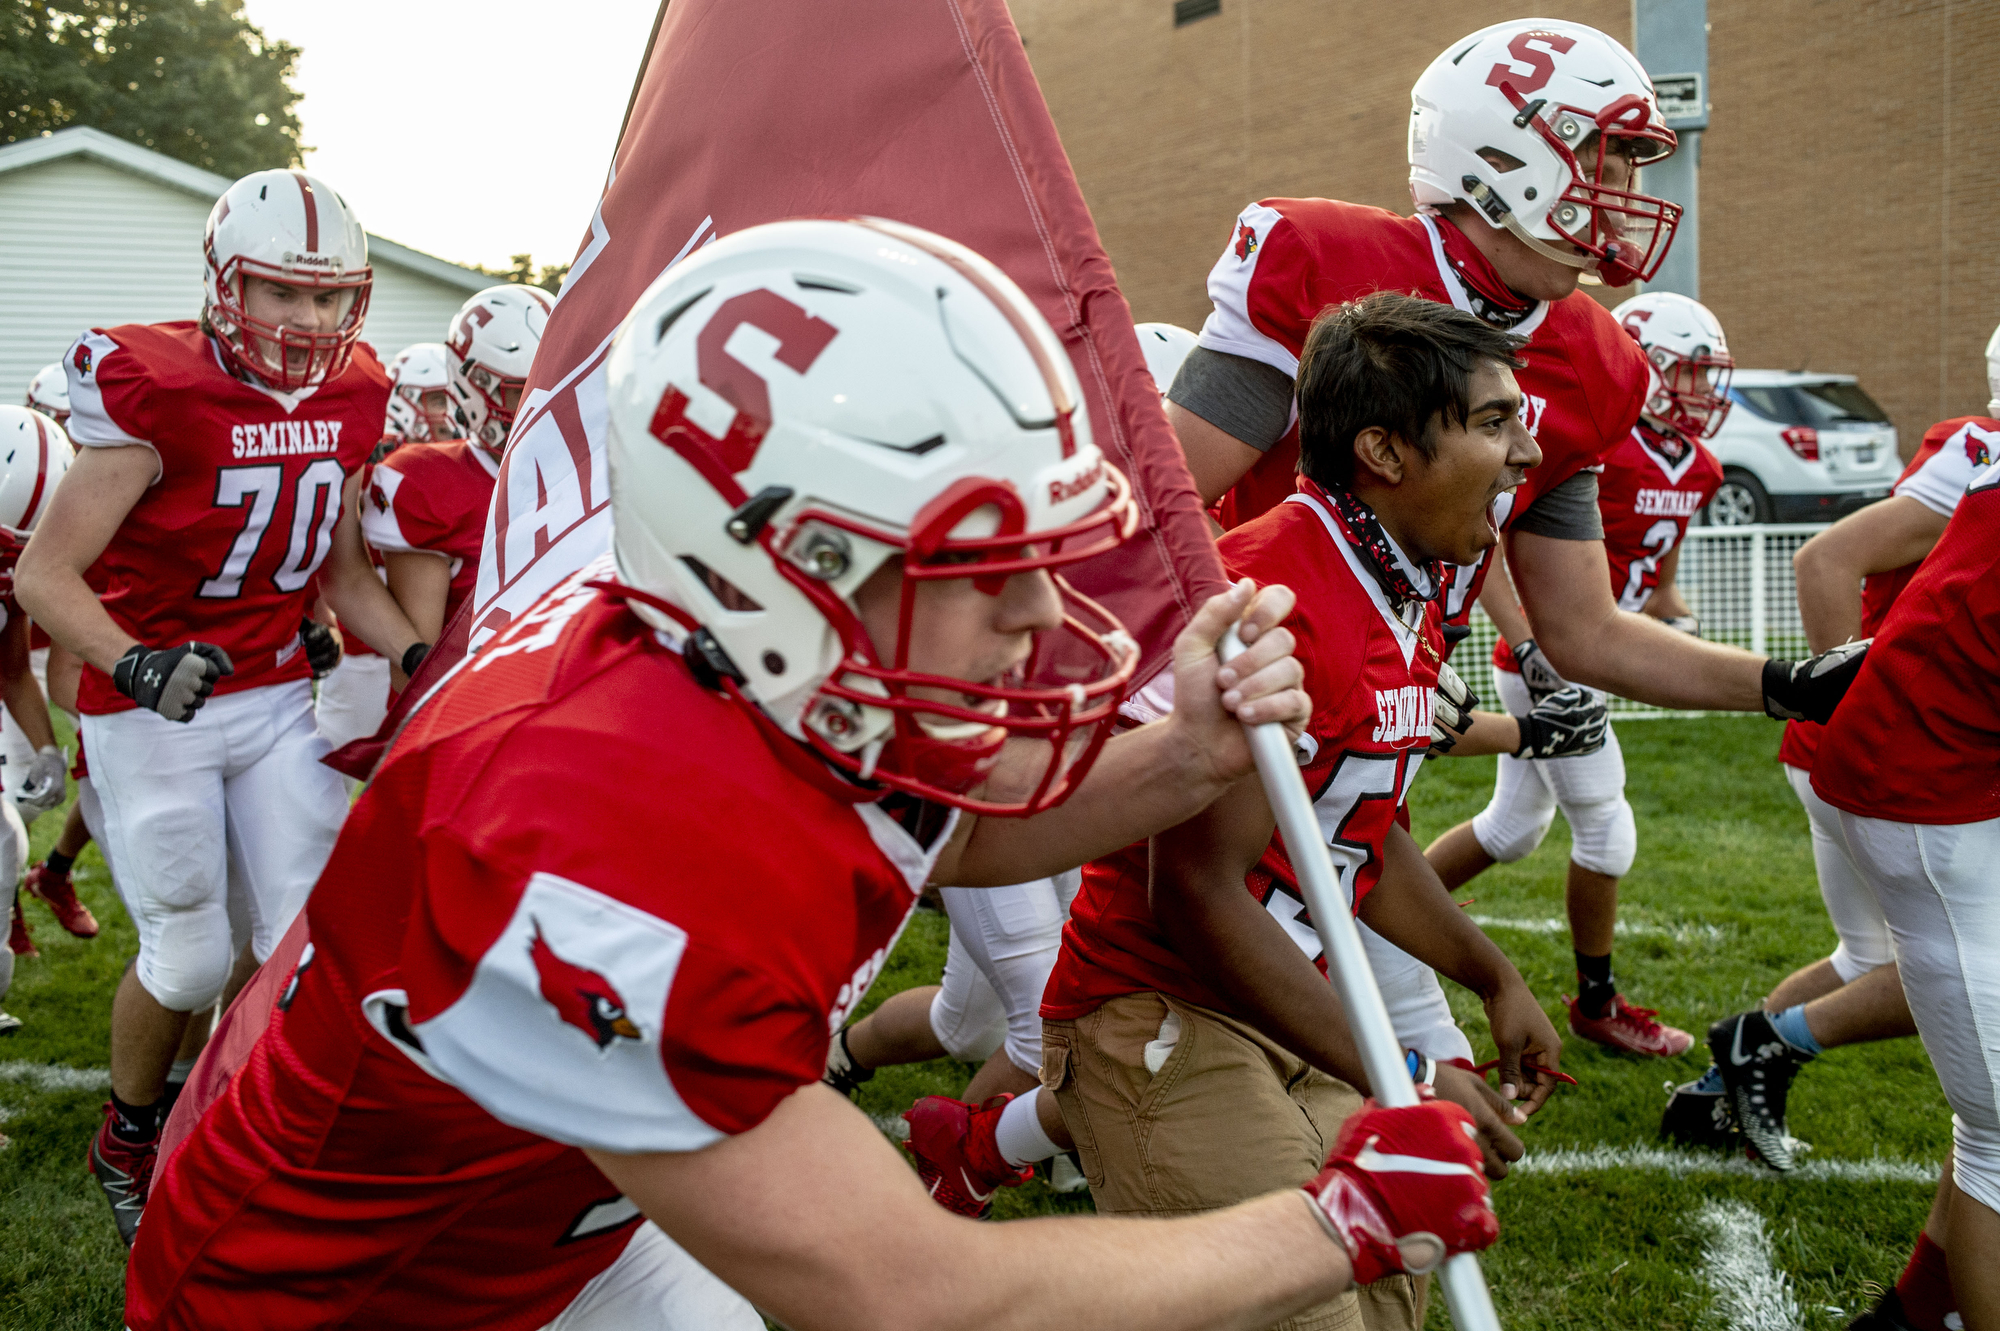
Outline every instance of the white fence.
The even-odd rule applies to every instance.
[[[1796,599],[1791,557],[1803,543],[1827,524],[1773,524],[1731,527],[1689,527],[1683,546],[1675,582],[1699,620],[1704,639],[1736,645],[1757,654],[1791,658],[1808,654]],[[1454,654],[1454,665],[1491,707],[1490,662],[1496,631],[1482,609],[1475,608],[1471,621],[1472,635]],[[1614,697],[1611,708],[1614,717],[1633,719],[1686,715]]]

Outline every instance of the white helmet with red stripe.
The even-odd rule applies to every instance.
[[[1421,208],[1466,201],[1492,226],[1506,228],[1539,254],[1575,268],[1595,268],[1605,283],[1617,287],[1652,276],[1666,255],[1681,209],[1667,200],[1605,184],[1604,165],[1615,154],[1634,165],[1659,160],[1675,151],[1677,137],[1664,124],[1650,79],[1632,54],[1612,37],[1576,22],[1528,18],[1490,26],[1454,44],[1435,59],[1413,86],[1408,151],[1412,195]],[[1581,166],[1578,154],[1595,155],[1595,168]],[[1595,151],[1608,140],[1611,152]]]
[[[860,219],[787,221],[756,226],[707,246],[660,277],[631,312],[609,359],[609,462],[615,565],[642,617],[679,636],[722,687],[852,776],[980,812],[1019,814],[1060,801],[1096,756],[1136,662],[1136,647],[1115,619],[1056,579],[1067,622],[1041,638],[1028,665],[996,681],[967,682],[920,674],[908,666],[917,588],[923,581],[968,578],[995,594],[1013,574],[1055,568],[1113,547],[1137,525],[1129,485],[1096,448],[1069,356],[1032,302],[998,269],[961,245],[903,224]],[[969,796],[1009,735],[1048,740],[1048,761],[1027,797],[1002,803]],[[897,642],[873,642],[856,609],[855,591],[890,560],[901,560],[903,587]]]
[[[208,219],[204,249],[206,264],[203,322],[232,366],[284,392],[331,381],[344,372],[360,334],[372,284],[365,231],[348,205],[324,182],[296,170],[274,169],[253,173],[237,181],[217,200]],[[245,308],[244,282],[254,278],[336,294],[340,320],[331,332],[309,331],[252,317]]]
[[[56,486],[72,461],[72,445],[61,426],[38,411],[22,406],[0,405],[0,530],[22,539],[31,533],[47,508]]]
[[[70,414],[67,376],[62,364],[60,360],[45,367],[35,375],[29,386],[26,405],[40,412],[60,425],[66,422]]]
[[[450,323],[446,344],[448,352],[448,388],[469,438],[496,456],[503,450],[555,298],[538,286],[502,285],[486,289],[465,302]]]
[[[1686,296],[1669,292],[1647,292],[1621,303],[1611,313],[1647,353],[1650,385],[1644,413],[1691,438],[1711,439],[1727,417],[1731,404],[1728,394],[1734,365],[1721,324],[1707,307]]]
[[[386,427],[389,438],[410,442],[443,442],[464,437],[454,415],[452,398],[449,393],[449,353],[443,343],[415,343],[401,350],[386,368],[392,391],[388,402]]]

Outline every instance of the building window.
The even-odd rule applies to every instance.
[[[1219,13],[1221,8],[1221,0],[1174,0],[1174,26],[1179,27]]]

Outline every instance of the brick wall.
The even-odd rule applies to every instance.
[[[2000,54],[2000,6],[1978,0],[1710,0],[1713,127],[1703,140],[1703,295],[1727,327],[1740,364],[1856,372],[1902,428],[1906,448],[1936,418],[1982,410],[1988,396],[1982,350],[2000,314],[2000,85],[1986,75]],[[1410,84],[1440,49],[1461,35],[1523,13],[1521,6],[1463,0],[1438,12],[1382,0],[1222,0],[1219,13],[1175,28],[1173,0],[1010,0],[1017,24],[1135,316],[1198,327],[1207,309],[1202,282],[1243,203],[1267,196],[1324,195],[1408,211],[1404,140]],[[1575,0],[1555,12],[1630,40],[1630,0]]]

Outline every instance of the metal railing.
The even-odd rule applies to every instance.
[[[1689,527],[1684,542],[1675,582],[1700,622],[1704,639],[1731,644],[1761,655],[1793,657],[1807,655],[1791,562],[1798,547],[1828,524],[1770,524],[1732,527]],[[1476,691],[1490,697],[1490,658],[1497,631],[1482,610],[1475,608],[1471,621],[1472,635],[1454,654],[1453,663]],[[1670,711],[1614,697],[1610,712],[1623,720],[1702,714]]]

